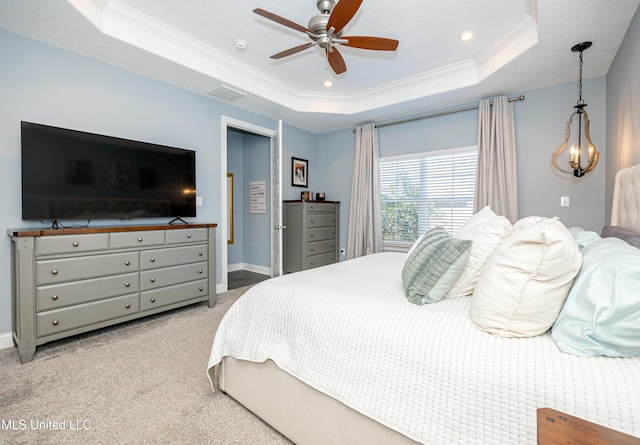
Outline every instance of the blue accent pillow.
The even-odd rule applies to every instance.
[[[640,250],[617,238],[604,238],[589,243],[582,250],[583,257],[581,270],[576,278],[565,303],[551,331],[551,336],[559,348],[564,352],[584,357],[604,356],[621,357],[630,357],[640,355]]]
[[[420,305],[440,301],[455,283],[465,267],[470,256],[472,241],[454,238],[442,226],[430,230],[421,238],[416,243],[408,255],[403,266],[402,279],[405,293],[410,302]]]

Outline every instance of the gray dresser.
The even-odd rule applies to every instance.
[[[283,201],[283,226],[287,227],[283,230],[283,266],[284,274],[322,266],[338,262],[339,251],[338,235],[339,221],[339,202],[327,201]]]
[[[178,226],[147,226],[49,230],[8,230],[12,240],[12,269],[13,335],[22,364],[32,360],[37,346],[55,340],[194,303],[207,301],[210,308],[216,304],[215,224],[194,224]]]

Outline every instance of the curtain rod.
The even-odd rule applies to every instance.
[[[424,115],[419,115],[415,117],[379,124],[374,124],[374,128],[378,128],[415,121],[419,120],[451,114],[459,112],[467,111],[479,108],[479,104],[450,110]],[[507,98],[509,102],[520,101],[525,99],[525,95],[519,95],[521,96]],[[489,105],[493,105],[493,101],[491,101]],[[356,129],[351,130],[355,133]]]

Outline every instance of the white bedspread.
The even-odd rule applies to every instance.
[[[282,369],[311,386],[385,425],[419,442],[434,444],[509,444],[536,443],[536,408],[549,407],[640,437],[640,358],[581,358],[560,352],[548,334],[526,339],[496,337],[475,328],[469,317],[470,298],[445,299],[433,305],[417,306],[408,302],[402,290],[401,271],[405,254],[383,253],[269,280],[250,289],[226,314],[216,334],[209,363],[209,376],[225,355],[258,363],[271,359]]]

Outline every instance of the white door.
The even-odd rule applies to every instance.
[[[281,162],[282,148],[282,122],[280,119],[276,133],[271,139],[271,209],[272,223],[271,276],[276,277],[282,275],[282,270],[283,266],[282,259],[282,231],[286,228],[282,226],[282,166]]]

